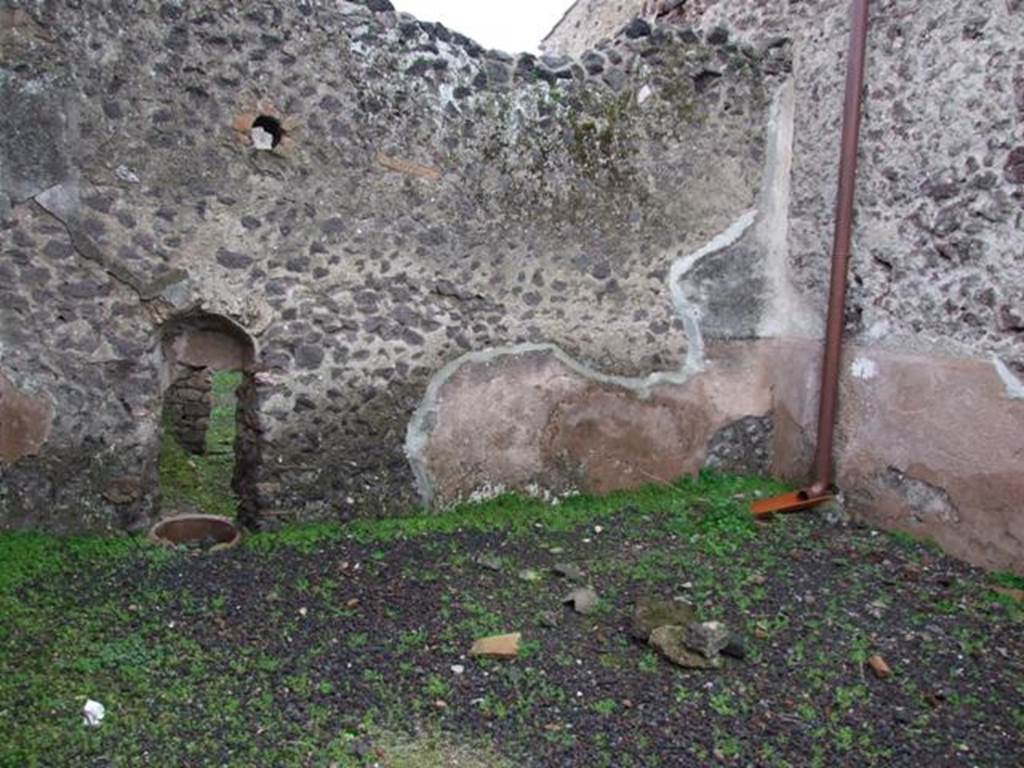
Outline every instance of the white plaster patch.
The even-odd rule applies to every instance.
[[[450,84],[442,84],[439,88],[439,101],[438,106],[443,115],[448,106],[451,105],[457,108],[457,106],[454,94],[455,87]]]
[[[878,367],[875,361],[865,357],[857,357],[851,365],[850,371],[852,376],[859,379],[866,380],[875,379],[878,375]]]
[[[507,492],[506,486],[500,483],[496,484],[485,483],[484,485],[475,489],[469,494],[468,501],[471,503],[480,503],[501,496]]]
[[[871,324],[867,330],[866,334],[867,338],[876,341],[880,340],[888,336],[891,331],[891,327],[887,318],[884,318]]]
[[[1024,400],[1024,382],[997,356],[993,354],[992,361],[997,373],[1004,384],[1006,391],[1006,395],[1011,399],[1019,399]]]
[[[579,491],[575,489],[570,489],[559,494],[534,482],[527,485],[524,490],[527,495],[552,506],[558,506],[563,499],[569,498],[580,495]]]
[[[790,210],[795,119],[796,88],[792,79],[777,90],[770,110],[766,142],[766,156],[758,204],[760,215],[754,235],[763,254],[766,283],[765,299],[768,305],[760,318],[758,336],[817,338],[821,335],[821,321],[809,307],[806,299],[795,287],[789,260]]]
[[[131,184],[140,184],[140,179],[137,174],[125,165],[120,165],[114,170],[114,175],[121,180]]]

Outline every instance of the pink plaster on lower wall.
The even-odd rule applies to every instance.
[[[815,442],[820,345],[812,341],[762,341],[720,344],[709,349],[709,368],[680,384],[660,384],[641,396],[639,388],[608,383],[570,366],[550,352],[509,353],[486,361],[467,361],[442,385],[422,456],[435,490],[434,503],[449,504],[482,490],[519,489],[602,492],[673,479],[701,468],[709,439],[722,426],[748,415],[774,414],[773,473],[799,484],[807,480]],[[930,538],[948,552],[983,567],[1024,572],[1024,401],[1011,399],[990,361],[909,355],[874,349],[850,348],[845,356],[836,451],[837,478],[855,517],[875,526]]]
[[[13,383],[0,372],[0,460],[12,462],[24,457],[38,454],[49,437],[53,419],[53,407],[48,401],[25,394],[16,388]]]
[[[885,529],[900,530],[936,541],[945,551],[982,567],[1024,572],[1024,401],[1011,399],[990,361],[903,354],[880,349],[849,348],[844,356],[835,457],[838,481],[856,518]],[[774,470],[781,476],[805,480],[815,437],[818,345],[813,342],[778,343],[779,364],[773,374],[778,413],[788,414],[776,421]]]
[[[878,371],[873,378],[845,377],[840,421],[843,444],[840,456],[843,480],[856,492],[864,517],[884,526],[931,537],[949,552],[982,566],[1024,571],[1024,401],[1010,399],[992,365],[987,361],[906,356],[855,349],[854,355],[873,362]],[[944,492],[949,504],[937,497]]]
[[[710,351],[713,361],[709,371],[692,377],[683,384],[659,384],[641,394],[641,385],[626,386],[597,378],[570,366],[549,351],[512,352],[486,361],[468,361],[443,384],[423,455],[433,486],[435,502],[443,505],[469,497],[480,490],[517,489],[599,492],[636,487],[653,482],[668,482],[702,467],[708,440],[723,426],[747,415],[762,416],[771,409],[763,358],[756,345],[737,344]]]

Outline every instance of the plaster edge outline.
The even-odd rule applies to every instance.
[[[703,336],[700,327],[701,314],[699,308],[692,306],[687,300],[681,284],[684,277],[692,269],[705,257],[730,247],[740,240],[754,224],[758,216],[758,209],[748,209],[726,229],[698,250],[678,258],[672,264],[668,278],[670,294],[676,311],[683,323],[688,342],[687,355],[682,371],[688,373],[704,370],[705,360]],[[659,374],[651,374],[652,379]]]
[[[435,483],[426,462],[425,454],[430,433],[435,425],[440,405],[440,392],[450,379],[465,365],[487,363],[503,357],[546,352],[571,370],[592,381],[628,390],[641,399],[649,398],[653,388],[661,384],[681,385],[687,382],[693,374],[705,370],[704,344],[699,324],[700,311],[687,302],[681,284],[682,278],[703,258],[733,245],[745,235],[757,219],[757,209],[749,209],[742,214],[730,226],[696,251],[677,257],[671,266],[668,281],[672,303],[683,323],[688,342],[686,360],[678,370],[653,372],[644,377],[629,377],[603,373],[573,358],[554,343],[529,343],[468,352],[449,362],[432,376],[422,399],[415,410],[406,430],[405,453],[413,473],[417,492],[424,506],[430,507],[435,497]]]
[[[1024,400],[1024,383],[1003,361],[999,356],[992,354],[991,360],[997,374],[1005,387],[1006,396],[1010,399],[1015,400]]]

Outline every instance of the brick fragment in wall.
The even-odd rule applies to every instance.
[[[4,374],[0,371],[0,461],[13,462],[24,457],[36,455],[42,450],[52,428],[53,414],[52,405],[43,398],[34,396],[17,388]]]

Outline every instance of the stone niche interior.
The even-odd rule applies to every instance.
[[[260,427],[254,392],[255,344],[247,333],[227,318],[215,314],[195,313],[168,321],[163,327],[161,337],[162,428],[171,430],[173,437],[188,454],[201,455],[206,452],[206,438],[212,407],[212,375],[217,372],[236,371],[242,374],[241,383],[236,392],[236,430],[232,487],[239,499],[239,517],[241,522],[251,524],[256,519],[255,477],[260,462],[259,439]]]

